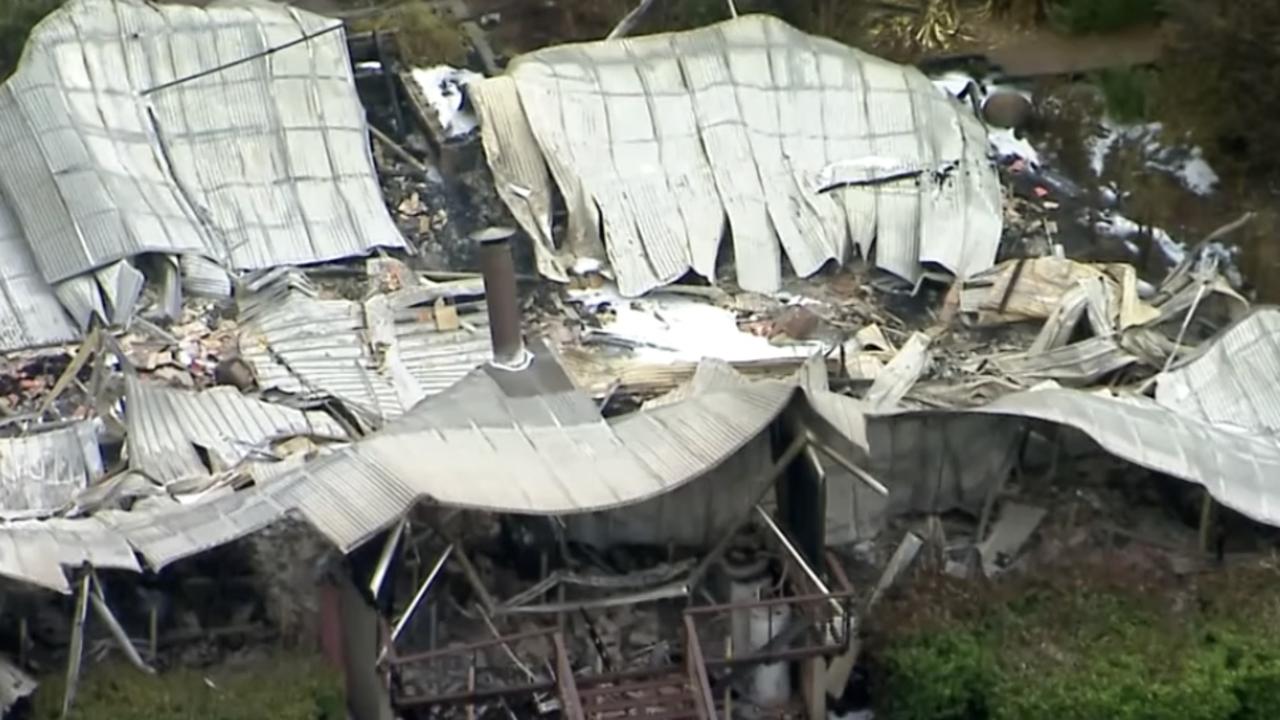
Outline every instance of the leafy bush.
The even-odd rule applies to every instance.
[[[1159,21],[1163,16],[1162,0],[1056,0],[1049,6],[1049,16],[1054,23],[1069,32],[1079,34],[1112,32]]]
[[[987,691],[994,679],[991,660],[980,638],[971,632],[957,631],[916,636],[890,648],[885,657],[887,680],[881,692],[889,701],[888,716],[897,720],[967,720],[985,716]]]
[[[1150,93],[1153,82],[1153,74],[1148,70],[1128,68],[1115,68],[1099,71],[1093,78],[1102,93],[1108,113],[1115,120],[1122,123],[1132,123],[1147,119],[1149,113]]]
[[[1193,597],[1173,601],[1175,593],[1135,580],[1130,588],[1069,575],[1045,581],[957,591],[933,586],[917,597],[894,601],[903,605],[875,618],[888,624],[874,631],[877,716],[889,720],[1096,720],[1256,720],[1280,718],[1280,634],[1256,631],[1280,622],[1280,601],[1275,600],[1280,577],[1272,569],[1237,581],[1206,580]]]
[[[339,677],[319,659],[310,657],[278,656],[238,668],[201,671],[197,669],[178,669],[152,678],[121,662],[85,667],[70,718],[74,720],[279,720],[345,720],[347,714]],[[40,720],[59,718],[64,688],[60,675],[44,679],[36,695],[34,717]]]

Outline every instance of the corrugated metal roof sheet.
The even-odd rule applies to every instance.
[[[356,95],[342,32],[328,32],[276,52],[265,52],[330,27],[335,21],[280,5],[187,7],[130,0],[72,0],[35,27],[17,71],[0,89],[0,187],[14,209],[44,278],[59,282],[142,252],[204,255],[243,269],[315,262],[361,254],[376,246],[400,247],[404,244],[383,205],[368,146],[363,109]],[[202,75],[207,71],[260,53],[262,57]]]
[[[223,386],[197,392],[145,381],[134,376],[126,378],[126,402],[125,415],[130,466],[162,484],[209,475],[211,471],[232,469],[245,460],[269,451],[270,442],[300,435],[346,440],[348,435],[337,422],[323,412],[306,412],[244,396],[235,387]],[[200,451],[204,452],[212,468],[202,459]]]
[[[140,572],[141,567],[132,548],[124,537],[101,517],[71,519],[54,518],[45,520],[8,523],[0,525],[0,575],[61,592],[70,590],[62,567],[79,567],[87,562],[98,568],[122,569]]]
[[[0,352],[67,343],[79,339],[79,333],[71,323],[49,284],[40,274],[17,220],[0,192]]]
[[[489,368],[476,370],[450,390],[418,406],[382,430],[266,485],[120,526],[122,534],[157,567],[262,528],[288,512],[298,512],[338,546],[348,550],[396,518],[421,498],[456,506],[537,514],[559,514],[604,509],[634,503],[673,489],[722,462],[758,434],[782,411],[794,394],[794,383],[764,381],[739,391],[706,394],[666,407],[605,422],[587,396],[573,389],[561,369],[541,353],[536,370],[513,374]]]
[[[0,438],[0,509],[9,514],[31,511],[53,511],[69,503],[77,493],[103,474],[103,463],[97,439],[97,422],[81,421],[58,429],[17,437]]]
[[[991,266],[1001,233],[1001,193],[982,125],[968,108],[936,89],[921,72],[800,32],[771,16],[747,16],[692,31],[541,49],[513,61],[507,76],[473,85],[483,121],[484,144],[502,196],[531,237],[543,238],[550,226],[549,179],[531,160],[540,151],[570,211],[563,259],[539,242],[540,266],[550,277],[601,242],[595,228],[603,226],[606,251],[624,294],[637,295],[693,271],[711,279],[726,220],[733,239],[738,283],[747,290],[771,292],[780,288],[782,254],[799,275],[810,275],[831,259],[844,261],[850,241],[866,255],[874,244],[877,265],[908,279],[918,278],[921,263],[936,263],[964,277]],[[841,180],[841,165],[870,160],[922,170],[914,176],[820,193],[819,188]]]
[[[422,310],[404,306],[398,299],[407,295],[407,301],[430,301],[431,295],[416,288],[385,296],[376,296],[363,305],[352,301],[315,299],[301,292],[288,292],[282,302],[257,306],[242,328],[240,344],[242,356],[254,366],[261,387],[303,394],[330,394],[378,419],[395,418],[423,399],[446,389],[489,358],[488,316],[483,302],[458,307],[460,328],[440,330],[430,305]],[[274,293],[276,289],[266,288],[263,293]]]
[[[1200,352],[1177,367],[1158,376],[1155,399],[1162,405],[1185,415],[1213,424],[1235,427],[1248,431],[1274,435],[1280,431],[1280,363],[1280,309],[1268,307],[1257,309],[1234,324]]]

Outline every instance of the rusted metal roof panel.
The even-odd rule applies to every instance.
[[[714,280],[717,251],[727,223],[733,239],[737,282],[745,289],[764,292],[779,290],[783,255],[798,275],[810,275],[830,260],[845,261],[851,242],[866,255],[874,244],[877,265],[912,281],[920,275],[922,263],[934,263],[965,277],[992,265],[1001,232],[1001,192],[982,125],[969,108],[936,89],[922,73],[801,32],[770,16],[752,15],[691,31],[540,49],[513,61],[506,75],[477,85],[482,117],[496,121],[482,124],[486,150],[503,198],[532,237],[543,238],[550,226],[549,181],[554,178],[570,214],[567,236],[558,252],[539,244],[541,265],[549,276],[600,245],[595,228],[604,228],[603,248],[625,295],[638,295],[693,271]],[[909,173],[867,178],[867,165],[913,169]],[[856,176],[863,182],[824,194],[818,190]],[[551,176],[529,166],[533,152],[541,152]]]

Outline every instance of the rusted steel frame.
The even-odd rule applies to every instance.
[[[537,683],[530,683],[503,688],[479,689],[472,693],[460,692],[432,696],[412,697],[397,696],[393,703],[399,708],[422,707],[433,705],[456,705],[470,702],[479,703],[486,700],[515,697],[555,691],[558,685],[555,681],[548,680]],[[602,686],[624,683],[670,673],[671,667],[649,668],[594,675],[590,676],[590,685],[584,692],[598,694],[596,689]],[[525,637],[547,634],[554,634],[554,628],[544,633],[526,633]],[[620,686],[615,689],[620,692],[628,690],[630,686]],[[517,637],[504,638],[511,641]],[[442,650],[440,654],[450,654]]]
[[[828,549],[825,553],[826,564],[831,576],[835,578],[839,593],[853,593],[853,587],[851,582],[837,555],[832,550]]]
[[[553,634],[556,659],[556,679],[561,705],[562,717],[568,720],[584,720],[583,708],[578,693],[563,636],[559,631]]]
[[[781,605],[807,605],[827,603],[833,600],[839,601],[852,599],[856,594],[853,590],[823,594],[816,594],[748,601],[689,607],[684,611],[686,615],[707,615],[737,610],[770,607]]]
[[[752,655],[737,656],[731,659],[712,659],[707,661],[706,666],[713,669],[736,668],[787,661],[792,661],[827,655],[833,655],[843,651],[843,645],[815,645],[799,648],[795,648]]]
[[[695,625],[691,616],[687,614],[684,617],[684,627],[686,638],[686,662],[691,688],[695,696],[695,704],[698,710],[698,716],[700,720],[715,720],[715,702],[711,692],[711,686],[707,671],[707,665],[702,652]]]
[[[459,646],[396,657],[389,660],[391,667],[420,663],[444,657],[457,656],[520,641],[550,636],[556,632],[556,628],[545,628]]]
[[[478,704],[488,700],[503,698],[527,696],[556,690],[556,683],[549,681],[537,683],[531,683],[503,688],[483,689],[431,696],[415,697],[395,696],[392,700],[393,705],[398,708],[424,707],[438,705]]]

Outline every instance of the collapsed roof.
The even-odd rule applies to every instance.
[[[609,260],[623,294],[634,296],[678,279],[691,270],[714,281],[722,236],[732,236],[737,283],[746,290],[771,293],[780,289],[783,253],[798,276],[810,276],[830,260],[846,261],[851,245],[878,266],[913,282],[921,276],[923,263],[935,264],[963,278],[992,266],[1001,234],[1001,191],[983,126],[967,106],[936,88],[921,72],[797,30],[772,16],[752,15],[689,31],[541,49],[512,61],[505,75],[469,86],[482,120],[483,140],[500,196],[535,243],[541,273],[563,281],[579,259]],[[568,212],[567,238],[559,246],[552,237],[553,179]]]
[[[205,258],[232,270],[312,263],[363,254],[376,247],[403,247],[403,241],[385,209],[369,151],[363,108],[355,90],[340,22],[281,5],[157,5],[137,0],[73,0],[44,19],[33,31],[14,75],[0,89],[0,247],[6,258],[0,300],[0,325],[22,325],[24,316],[52,319],[55,294],[83,328],[94,314],[124,324],[143,286],[142,275],[126,263],[143,252],[164,254],[166,274],[177,276],[179,257]],[[64,319],[0,335],[0,351],[65,341],[72,333]]]

